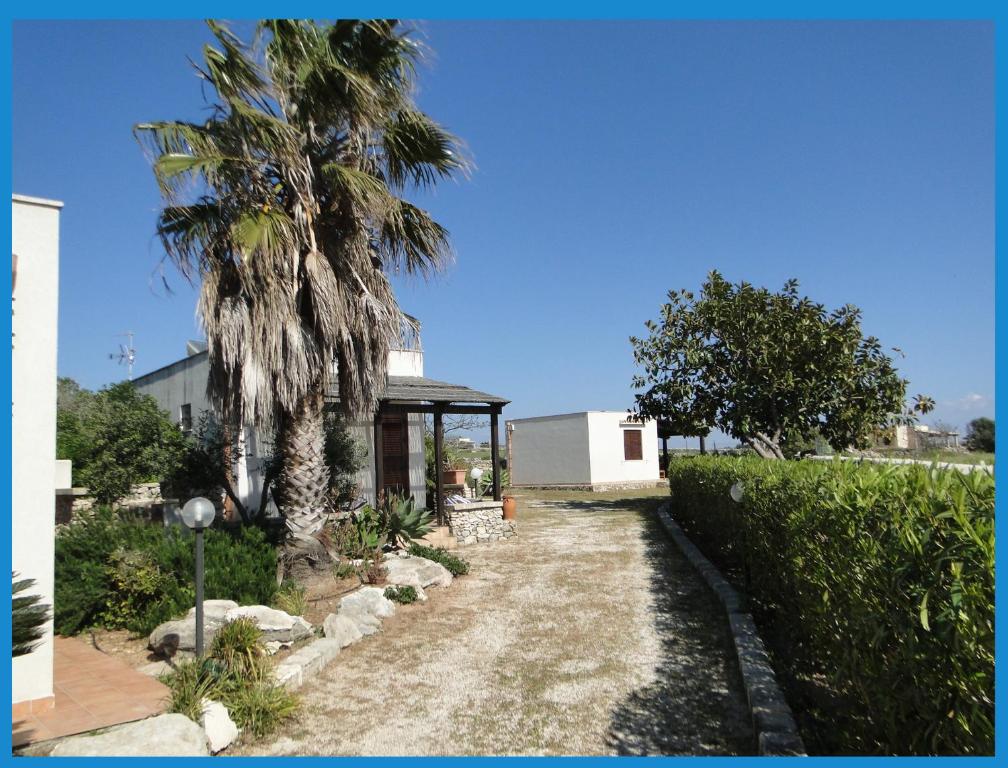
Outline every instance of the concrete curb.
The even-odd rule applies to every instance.
[[[731,586],[718,570],[688,538],[668,512],[669,502],[665,502],[658,510],[658,518],[667,532],[692,565],[725,606],[750,709],[759,756],[807,756],[806,751],[790,709],[780,690],[763,643],[750,613],[745,595]]]

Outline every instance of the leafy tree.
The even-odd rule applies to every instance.
[[[186,449],[185,439],[178,427],[171,422],[152,397],[139,394],[130,382],[124,382],[102,389],[96,394],[80,388],[73,401],[57,412],[57,457],[73,461],[74,484],[86,486],[100,504],[114,503],[128,494],[135,483],[159,481],[172,474],[181,461]]]
[[[969,422],[964,442],[969,451],[980,451],[994,453],[995,449],[995,421],[989,418],[981,417]]]
[[[224,423],[249,423],[275,434],[283,465],[277,480],[278,499],[290,531],[316,538],[324,525],[329,479],[324,453],[324,394],[335,369],[343,413],[369,416],[385,383],[388,348],[409,324],[397,305],[388,274],[401,272],[423,274],[439,269],[450,253],[447,231],[425,212],[401,197],[409,190],[428,187],[465,169],[456,140],[414,105],[414,74],[422,49],[395,20],[345,20],[322,24],[299,20],[261,21],[254,42],[248,46],[215,20],[207,22],[216,42],[204,48],[204,63],[196,69],[211,94],[209,118],[199,123],[172,120],[137,125],[134,133],[152,155],[154,173],[166,203],[156,227],[166,252],[188,279],[201,279],[198,312],[207,335],[210,369],[208,391]]]
[[[865,445],[873,430],[891,422],[891,416],[902,408],[906,386],[876,338],[862,336],[859,310],[850,304],[828,313],[824,306],[798,295],[798,281],[790,280],[778,294],[745,282],[730,284],[716,271],[711,271],[697,298],[689,291],[670,291],[658,322],[647,321],[648,338],[631,338],[636,363],[644,370],[633,378],[637,416],[667,420],[683,434],[694,434],[713,426],[750,446],[763,458],[785,458],[789,445],[813,440],[818,432],[834,449]]]
[[[42,598],[38,595],[21,594],[35,585],[35,579],[18,579],[17,572],[12,572],[12,656],[17,657],[31,653],[45,635],[45,627],[51,616],[49,605],[42,603]]]

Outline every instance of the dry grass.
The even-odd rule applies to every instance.
[[[655,754],[732,754],[752,748],[747,715],[721,607],[642,511],[654,506],[665,490],[609,493],[529,492],[519,496],[519,537],[460,550],[473,567],[448,590],[430,589],[428,604],[398,608],[379,634],[348,648],[301,693],[305,706],[297,722],[272,743],[245,743],[243,754],[304,755]]]

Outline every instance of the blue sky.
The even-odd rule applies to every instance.
[[[590,409],[624,409],[632,404],[630,334],[640,334],[671,288],[698,288],[708,270],[774,288],[797,276],[805,293],[831,307],[852,302],[864,311],[864,330],[906,353],[897,363],[912,393],[925,392],[940,404],[930,418],[958,425],[994,411],[994,153],[993,26],[975,22],[422,22],[420,26],[435,55],[420,77],[420,105],[466,141],[477,165],[471,180],[446,185],[421,201],[451,231],[458,262],[436,280],[398,282],[401,305],[422,320],[427,375],[510,397],[506,418]],[[186,339],[200,336],[194,317],[194,292],[169,265],[163,272],[174,293],[161,287],[160,248],[152,237],[159,198],[147,163],[130,133],[140,120],[200,117],[202,93],[185,57],[197,58],[207,36],[200,22],[15,22],[13,36],[13,191],[62,200],[59,372],[94,388],[124,377],[124,370],[108,358],[127,328],[136,332],[138,374],[181,357]]]

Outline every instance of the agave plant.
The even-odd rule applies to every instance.
[[[433,529],[433,516],[431,511],[417,507],[413,497],[406,498],[395,495],[391,495],[384,500],[381,506],[383,520],[387,530],[388,541],[394,544],[405,548],[414,540],[422,537]]]

